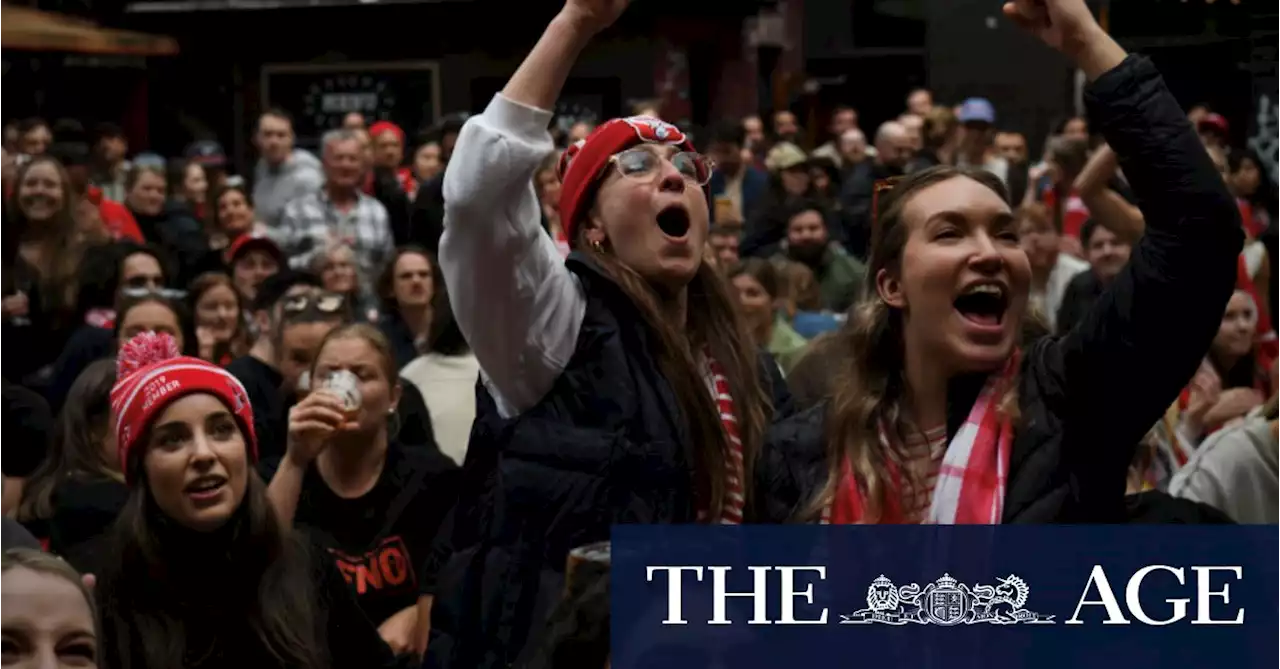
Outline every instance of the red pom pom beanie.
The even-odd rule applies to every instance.
[[[228,407],[244,435],[251,461],[257,461],[257,448],[252,409],[242,384],[232,375],[220,367],[196,358],[181,356],[173,338],[169,335],[146,332],[134,337],[124,344],[117,356],[117,380],[111,392],[111,408],[116,421],[115,428],[120,464],[129,485],[135,484],[129,465],[129,456],[141,442],[152,422],[168,404],[181,397],[195,393],[208,393],[218,398]]]
[[[570,246],[576,246],[577,225],[589,206],[588,193],[614,154],[644,143],[671,145],[690,152],[695,150],[687,136],[676,126],[653,117],[638,116],[613,119],[599,126],[586,138],[568,147],[561,156],[557,169],[562,183],[559,206],[562,224]]]

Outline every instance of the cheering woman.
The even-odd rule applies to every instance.
[[[1138,444],[1192,376],[1215,335],[1235,283],[1236,261],[1243,239],[1233,201],[1180,108],[1149,61],[1127,54],[1097,25],[1083,0],[1022,0],[1004,5],[1008,17],[1074,61],[1090,80],[1086,95],[1090,115],[1118,155],[1148,225],[1128,264],[1081,322],[1061,336],[1042,338],[1019,349],[1031,273],[1000,183],[984,172],[938,167],[910,176],[883,195],[868,269],[874,290],[842,334],[849,361],[830,401],[778,426],[759,466],[762,518],[782,522],[883,523],[1122,522],[1126,472]]]
[[[572,547],[606,539],[613,523],[740,522],[755,454],[771,415],[770,388],[782,388],[774,364],[763,365],[717,272],[701,263],[709,217],[705,187],[713,167],[678,127],[647,116],[606,121],[561,159],[560,219],[574,250],[566,261],[543,229],[532,177],[552,146],[547,129],[557,97],[580,50],[627,7],[626,0],[569,0],[506,86],[461,132],[444,185],[446,212],[439,261],[458,322],[481,366],[483,381],[464,476],[471,482],[457,515],[456,553],[437,593],[428,665],[469,668],[520,665],[534,646],[551,606],[561,594],[565,557]]]

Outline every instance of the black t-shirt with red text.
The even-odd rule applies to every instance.
[[[326,484],[313,463],[305,474],[295,516],[295,526],[311,531],[316,542],[327,549],[371,622],[376,626],[404,608],[414,605],[420,595],[434,593],[436,574],[450,551],[448,518],[458,495],[461,470],[448,458],[433,450],[403,447],[393,442],[388,448],[386,462],[378,481],[364,496],[352,499],[341,498]],[[263,476],[269,481],[279,461],[263,462]]]

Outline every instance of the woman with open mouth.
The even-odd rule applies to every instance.
[[[252,409],[240,381],[221,368],[193,357],[181,357],[171,336],[147,332],[128,341],[117,356],[117,381],[111,392],[111,407],[120,462],[130,493],[123,510],[98,551],[97,590],[103,611],[102,634],[103,665],[120,669],[319,667],[323,669],[394,666],[391,653],[352,599],[343,580],[326,555],[292,533],[277,518],[266,496],[266,486],[252,468],[257,455]]]
[[[1022,0],[1004,4],[1005,15],[1072,59],[1090,80],[1086,93],[1089,114],[1118,155],[1143,211],[1148,228],[1128,263],[1080,323],[1059,336],[1041,338],[1019,350],[1032,274],[1000,182],[986,172],[940,166],[913,174],[881,194],[867,277],[874,289],[841,334],[848,361],[829,401],[775,427],[759,467],[760,518],[781,522],[978,524],[1066,522],[1123,522],[1126,475],[1137,445],[1195,372],[1218,329],[1235,284],[1236,260],[1243,239],[1234,203],[1182,111],[1150,61],[1126,54],[1097,24],[1082,0]]]
[[[550,608],[560,595],[567,553],[577,546],[607,539],[615,523],[741,523],[755,456],[773,410],[770,389],[784,389],[775,365],[761,359],[721,277],[702,261],[709,221],[706,187],[713,167],[678,127],[653,117],[629,117],[605,122],[561,157],[559,214],[572,251],[566,261],[544,229],[532,178],[553,144],[547,130],[557,98],[577,56],[594,35],[614,22],[627,6],[626,0],[569,0],[500,94],[462,129],[444,182],[445,226],[438,259],[457,320],[483,370],[477,413],[464,474],[471,482],[458,507],[456,552],[437,589],[427,665],[475,668],[520,666],[539,642]]]

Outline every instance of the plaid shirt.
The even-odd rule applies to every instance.
[[[353,250],[362,293],[372,295],[376,278],[394,251],[394,242],[385,207],[377,200],[358,191],[356,205],[344,212],[333,206],[326,190],[322,189],[301,196],[288,202],[284,209],[278,226],[270,231],[293,269],[314,270],[328,247],[343,244],[350,246]]]

